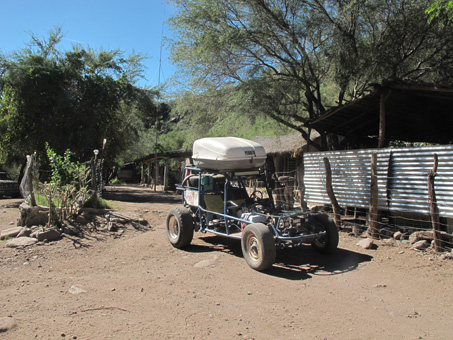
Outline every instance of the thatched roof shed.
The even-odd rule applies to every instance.
[[[264,146],[265,150],[268,155],[282,154],[286,154],[293,155],[299,153],[307,148],[307,142],[303,138],[300,133],[296,133],[288,135],[274,137],[264,136],[257,137],[252,140]],[[312,139],[319,137],[319,134],[316,132],[312,132]]]

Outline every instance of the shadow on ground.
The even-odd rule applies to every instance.
[[[139,186],[131,186],[107,186],[103,194],[103,198],[110,200],[120,201],[124,202],[151,203],[176,203],[181,202],[181,196],[171,192],[153,191],[153,189]]]
[[[7,208],[19,208],[20,204],[25,201],[22,199],[0,199],[0,207]]]
[[[304,280],[316,275],[324,276],[337,275],[352,271],[358,268],[359,264],[371,261],[373,257],[368,255],[359,253],[349,250],[339,248],[332,254],[321,254],[309,245],[300,247],[288,249],[278,250],[276,261],[272,267],[263,273],[290,280]],[[200,245],[192,245],[185,251],[194,252],[222,251],[238,257],[243,258],[240,241],[232,239],[215,236],[204,236],[199,238],[206,244]],[[244,265],[247,265],[244,259]]]

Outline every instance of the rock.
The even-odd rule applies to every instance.
[[[69,288],[68,292],[72,294],[77,294],[86,293],[87,291],[81,288],[74,285],[73,285]]]
[[[53,229],[47,229],[43,231],[39,231],[32,234],[32,235],[38,239],[38,241],[43,241],[45,240],[50,241],[54,241],[60,239],[61,235],[59,231],[55,229],[51,228]]]
[[[0,319],[0,333],[6,332],[10,330],[16,326],[16,324],[15,320],[11,317],[3,317],[1,318]]]
[[[421,240],[414,243],[413,243],[412,247],[415,249],[419,250],[423,250],[427,249],[430,245],[430,242],[426,240]]]
[[[30,237],[30,236],[32,232],[31,228],[25,227],[23,227],[22,231],[17,235],[18,239],[20,237]]]
[[[76,222],[80,224],[85,225],[88,223],[87,218],[83,215],[78,215],[76,219]]]
[[[381,244],[383,245],[381,246],[394,246],[395,244],[395,240],[393,238],[390,238],[382,240]]]
[[[412,233],[409,237],[409,241],[413,244],[421,240],[426,240],[430,241],[434,239],[433,232],[434,231],[419,231]]]
[[[441,260],[453,260],[453,254],[450,253],[446,253],[440,256]]]
[[[401,245],[405,247],[409,247],[411,246],[411,242],[408,240],[401,240]]]
[[[392,230],[385,228],[381,228],[379,231],[379,235],[382,237],[388,238],[393,237],[394,234]]]
[[[112,217],[110,219],[109,217],[109,221],[112,223],[125,224],[129,221],[121,218],[116,217]]]
[[[372,239],[368,238],[365,238],[357,243],[357,246],[359,246],[365,249],[372,249],[374,247],[374,243]]]
[[[107,230],[110,232],[116,232],[118,229],[116,225],[114,224],[115,223],[109,222],[107,226]]]
[[[13,227],[15,228],[11,228],[3,230],[0,234],[0,240],[3,240],[7,238],[13,238],[17,236],[23,229],[23,227]]]
[[[194,267],[199,268],[207,267],[210,266],[214,266],[219,256],[215,255],[210,259],[208,259],[202,260],[198,262],[194,265]]]
[[[64,225],[61,229],[60,231],[65,234],[70,235],[76,235],[77,233],[77,231],[72,227]]]
[[[26,226],[28,227],[34,225],[44,225],[48,223],[48,218],[49,208],[41,206],[31,206],[24,202],[19,206],[20,217],[19,215],[18,225],[22,226]]]
[[[38,242],[39,241],[35,238],[31,237],[21,237],[19,238],[15,238],[7,241],[6,246],[6,247],[13,248],[17,248],[26,247],[34,244]]]
[[[401,240],[403,236],[402,232],[398,231],[393,234],[393,238],[396,240]]]

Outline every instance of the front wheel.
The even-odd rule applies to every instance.
[[[190,213],[186,208],[173,208],[168,212],[166,220],[166,226],[167,236],[170,243],[176,248],[184,248],[188,246],[191,242],[193,238],[194,230],[194,222],[192,217]]]
[[[332,253],[337,249],[339,241],[339,236],[338,229],[334,222],[328,215],[324,214],[320,214],[318,215],[314,215],[313,217],[315,221],[314,222],[320,224],[320,229],[326,231],[325,235],[313,241],[312,244],[313,248],[322,253]]]
[[[241,241],[241,246],[243,255],[248,265],[253,269],[258,271],[262,271],[272,266],[275,261],[276,255],[276,248],[273,234],[266,225],[259,223],[254,224],[250,224],[244,229]]]

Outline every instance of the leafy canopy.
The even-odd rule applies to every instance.
[[[22,162],[25,155],[36,151],[44,159],[46,141],[59,154],[70,148],[76,160],[86,161],[92,157],[94,149],[101,149],[104,139],[108,140],[102,155],[109,163],[114,162],[136,141],[147,120],[156,114],[155,100],[156,92],[136,87],[135,82],[142,75],[143,67],[141,63],[143,56],[133,54],[128,56],[118,50],[111,51],[86,49],[74,44],[72,50],[64,51],[58,50],[58,43],[62,40],[61,28],[56,28],[47,39],[40,39],[32,35],[32,40],[28,47],[9,56],[0,56],[0,162]]]
[[[304,127],[309,121],[317,118],[331,106],[345,103],[366,93],[370,83],[386,80],[432,81],[450,81],[453,73],[453,38],[449,21],[443,26],[429,24],[429,15],[425,12],[429,5],[428,0],[303,0],[258,0],[252,1],[212,0],[172,0],[178,10],[170,22],[177,36],[172,52],[172,57],[189,78],[194,87],[204,89],[232,84],[251,94],[256,109],[308,137]]]

